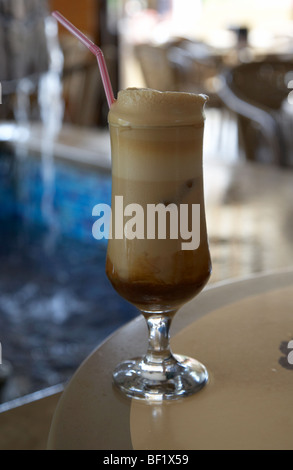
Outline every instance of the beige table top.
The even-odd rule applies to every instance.
[[[183,307],[174,320],[171,340],[173,351],[195,357],[207,366],[210,376],[209,384],[197,394],[176,402],[151,405],[124,397],[113,388],[111,374],[115,365],[122,360],[144,353],[146,348],[146,326],[143,318],[139,317],[114,334],[91,354],[78,369],[63,393],[56,409],[51,427],[48,445],[48,449],[161,450],[218,449],[293,449],[293,368],[288,359],[288,342],[293,339],[293,270],[290,269],[226,283],[209,286],[195,299]]]

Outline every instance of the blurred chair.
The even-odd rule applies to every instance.
[[[146,87],[162,91],[178,91],[178,84],[175,68],[171,64],[168,56],[169,52],[169,45],[155,45],[146,43],[144,44],[137,44],[134,49],[136,59],[138,60]]]
[[[64,65],[62,81],[65,110],[64,121],[68,123],[73,124],[92,127],[99,123],[101,110],[100,106],[102,102],[103,92],[103,88],[96,59],[86,48],[69,35],[63,35],[60,39],[61,46],[64,56]]]
[[[220,55],[216,54],[213,48],[200,41],[183,40],[178,45],[174,45],[169,48],[168,54],[168,58],[175,75],[179,90],[196,93],[203,93],[209,95],[209,100],[207,106],[210,108],[222,108],[223,104],[217,93],[218,81],[218,76],[222,68],[222,59]]]
[[[286,132],[283,108],[289,93],[288,85],[293,76],[293,62],[273,61],[264,61],[241,64],[223,73],[221,77],[221,85],[218,92],[225,105],[236,114],[238,123],[239,145],[248,160],[259,161],[274,163],[284,166],[288,166],[290,161],[289,144],[293,137],[292,133]]]
[[[210,48],[202,42],[197,42],[179,38],[162,45],[144,44],[139,44],[135,46],[135,55],[140,65],[145,83],[147,87],[157,89],[163,91],[181,91],[197,93],[204,93],[209,95],[209,107],[223,107],[222,101],[217,97],[217,77],[221,68],[221,57],[214,55]]]

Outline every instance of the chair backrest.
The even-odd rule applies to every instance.
[[[241,64],[227,71],[222,76],[222,85],[219,90],[219,95],[226,106],[236,114],[238,120],[239,138],[240,146],[243,145],[244,151],[248,159],[258,159],[261,135],[266,143],[265,160],[282,165],[288,165],[290,143],[292,136],[285,130],[282,109],[283,105],[286,101],[290,90],[290,82],[293,78],[293,61],[264,61]]]
[[[289,93],[288,86],[289,82],[293,77],[293,62],[273,61],[265,61],[261,62],[254,62],[239,65],[227,73],[227,83],[233,93],[244,100],[263,107],[273,110],[278,110]]]
[[[170,63],[168,56],[168,46],[158,46],[150,44],[138,44],[135,48],[135,54],[141,68],[144,80],[147,87],[159,90],[160,91],[176,91],[178,88],[174,71]]]
[[[65,104],[65,108],[64,121],[73,124],[92,127],[97,125],[99,121],[100,105],[101,101],[100,97],[104,94],[100,75],[95,57],[81,44],[75,40],[75,38],[68,35],[64,35],[61,42],[64,55],[64,68],[62,80],[63,88],[63,96]]]

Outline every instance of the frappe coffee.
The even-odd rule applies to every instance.
[[[109,112],[109,122],[112,158],[112,233],[115,233],[115,221],[119,220],[118,208],[114,206],[118,196],[122,197],[124,206],[133,207],[138,204],[143,211],[144,236],[112,238],[108,241],[106,269],[107,276],[119,294],[146,313],[174,311],[197,294],[207,282],[211,271],[211,264],[207,238],[204,204],[202,154],[205,96],[186,93],[163,92],[147,89],[136,89],[132,88],[121,91]],[[150,207],[167,207],[164,213],[167,224],[166,237],[149,236],[147,215]],[[182,232],[193,234],[192,220],[193,210],[196,206],[200,209],[198,215],[199,244],[193,250],[192,239],[188,241]],[[178,237],[172,236],[172,224],[176,223],[176,215],[180,224],[180,210],[186,209],[181,215],[182,222],[184,214],[188,219],[188,227],[178,227]],[[159,221],[157,221],[157,233],[159,229]]]

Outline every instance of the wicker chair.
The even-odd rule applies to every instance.
[[[286,132],[286,118],[283,111],[289,92],[288,83],[293,77],[293,62],[270,61],[241,64],[222,74],[219,95],[227,107],[236,114],[238,122],[239,144],[247,159],[275,163],[287,167],[290,163],[290,152],[292,133]]]
[[[163,91],[174,91],[178,90],[178,83],[175,70],[171,65],[168,57],[169,49],[169,45],[156,45],[145,43],[147,44],[139,44],[135,46],[135,55],[140,65],[146,87]]]

